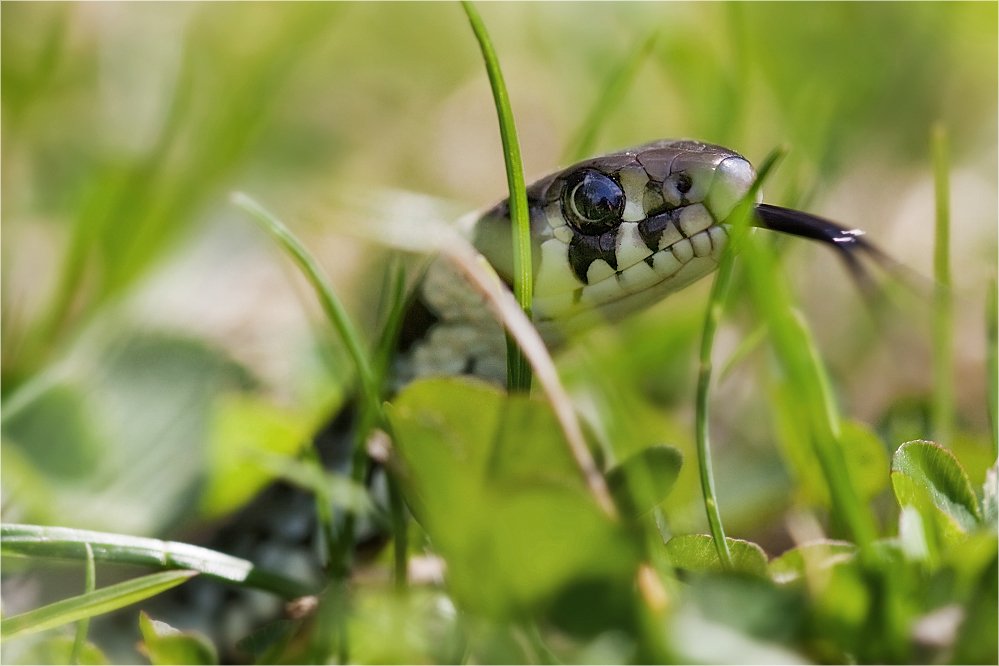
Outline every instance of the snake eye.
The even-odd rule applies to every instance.
[[[611,178],[595,170],[586,170],[569,181],[563,191],[562,200],[563,212],[571,225],[585,235],[599,235],[615,227],[620,223],[626,201],[625,195],[620,185]]]

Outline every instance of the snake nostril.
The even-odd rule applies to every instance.
[[[693,183],[691,177],[685,173],[679,173],[676,178],[676,190],[682,194],[688,193],[692,187]]]

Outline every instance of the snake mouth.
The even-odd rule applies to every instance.
[[[569,322],[599,311],[604,316],[621,316],[686,286],[715,269],[728,236],[725,228],[711,219],[704,228],[696,230],[689,225],[666,225],[650,217],[643,231],[654,230],[652,235],[636,228],[632,232],[644,237],[641,248],[629,244],[627,237],[618,246],[616,270],[603,260],[595,260],[588,266],[586,284],[576,283],[575,288],[541,295],[536,292],[534,303],[535,320],[539,322]],[[542,260],[542,268],[553,253],[550,249]]]

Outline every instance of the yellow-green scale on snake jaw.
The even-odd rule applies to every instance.
[[[738,153],[722,147],[689,140],[665,140],[584,161],[540,180],[528,188],[535,279],[533,308],[535,325],[550,344],[561,339],[563,333],[577,331],[604,320],[615,320],[653,304],[715,270],[727,237],[723,222],[756,178],[752,165]],[[429,268],[414,306],[407,315],[395,376],[400,386],[417,376],[428,374],[472,374],[502,383],[505,377],[505,347],[501,330],[483,305],[480,297],[440,260]],[[504,201],[477,218],[471,218],[466,234],[506,281],[512,274],[512,245],[508,203]]]

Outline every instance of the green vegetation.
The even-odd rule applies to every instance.
[[[497,112],[507,178],[510,207],[510,218],[515,231],[512,238],[514,275],[513,292],[525,314],[530,318],[533,298],[533,279],[531,255],[530,223],[520,146],[509,98],[497,55],[480,16],[474,5],[467,0],[462,0],[462,4],[481,49],[494,98]],[[531,384],[531,374],[527,359],[516,346],[512,339],[508,337],[508,390],[530,392]]]
[[[2,428],[3,663],[331,663],[657,663],[662,662],[995,663],[999,556],[996,445],[997,7],[993,4],[482,4],[380,4],[2,4]],[[739,228],[720,273],[627,320],[580,335],[555,354],[558,376],[520,340],[543,397],[456,378],[428,378],[398,388],[391,383],[391,356],[420,259],[365,241],[381,223],[331,201],[386,199],[408,223],[480,206],[524,189],[521,176],[549,172],[563,159],[679,135],[729,145],[757,163],[769,202],[809,210],[866,231],[870,240],[930,282],[907,289],[882,272],[865,300],[826,247]],[[309,578],[287,558],[265,566],[196,545],[280,478],[314,499],[321,522],[325,577]],[[243,604],[273,603],[272,619],[225,639],[165,623],[149,603],[196,575],[200,583],[250,590]],[[346,474],[319,464],[335,415],[349,403],[358,408]],[[371,455],[387,472],[387,502],[366,485]],[[529,305],[531,260],[525,251],[518,277],[520,306]],[[389,538],[356,545],[367,524]],[[765,154],[789,146],[778,168]],[[511,388],[529,388],[529,370]]]

